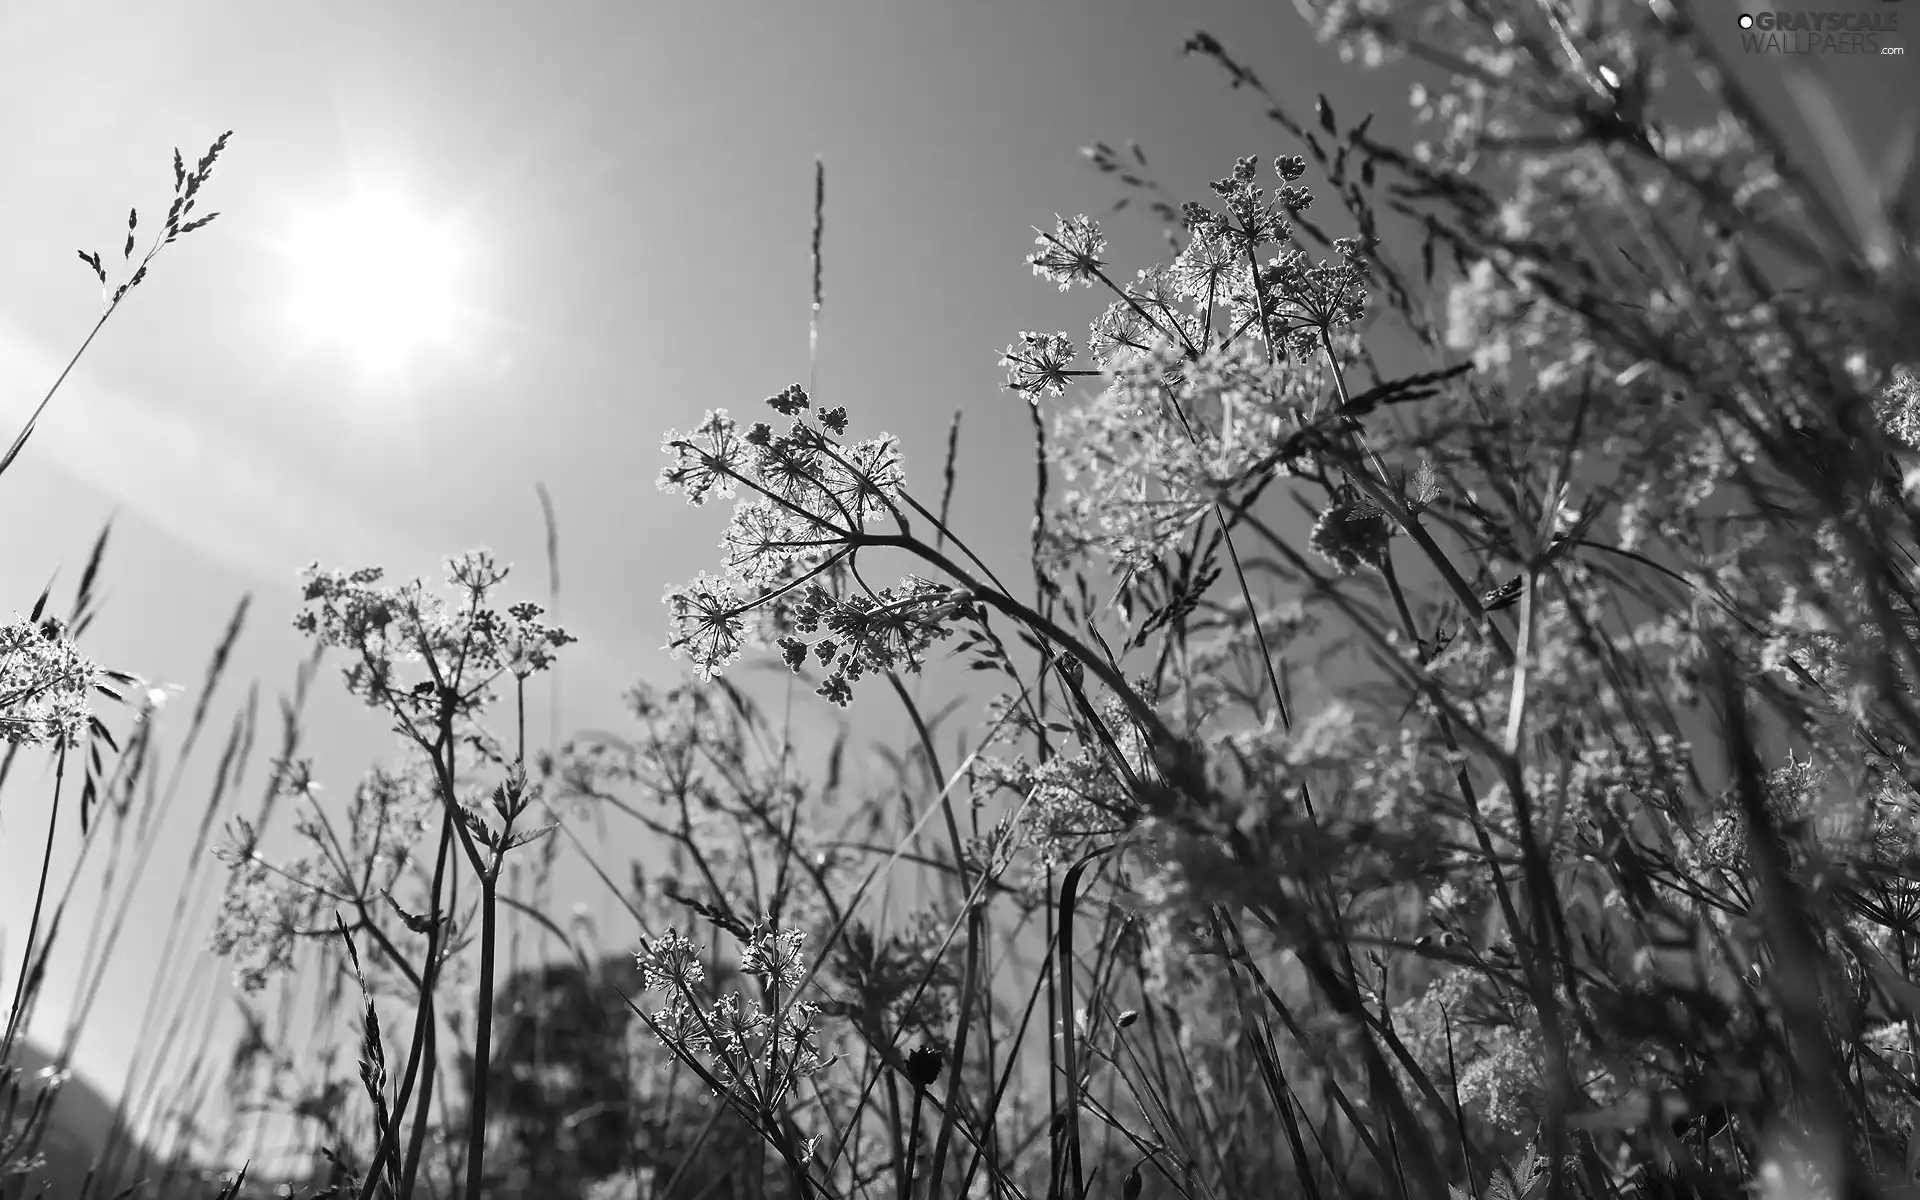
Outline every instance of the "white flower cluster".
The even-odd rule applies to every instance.
[[[707,973],[693,943],[673,930],[643,946],[636,956],[644,992],[665,992],[665,1002],[646,1019],[658,1039],[677,1055],[711,1073],[712,1081],[737,1103],[754,1113],[772,1112],[801,1078],[823,1069],[832,1059],[821,1053],[818,1005],[796,999],[807,972],[801,953],[804,931],[757,925],[739,943],[740,971],[761,981],[757,1000],[736,992],[702,996]]]
[[[101,668],[79,651],[57,618],[40,622],[18,619],[0,626],[0,739],[13,746],[71,746],[79,737],[90,721],[89,695],[103,675]]]

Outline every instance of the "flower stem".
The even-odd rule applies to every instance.
[[[474,1058],[470,1091],[470,1118],[464,1196],[469,1200],[479,1200],[483,1183],[491,1042],[498,906],[497,899],[499,864],[497,858],[492,870],[482,877],[482,924],[480,977],[477,1001]]]

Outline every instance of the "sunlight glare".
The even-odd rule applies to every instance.
[[[289,246],[293,273],[292,316],[310,337],[335,343],[370,369],[389,370],[403,366],[418,350],[447,344],[456,330],[462,257],[459,240],[447,222],[430,220],[397,194],[361,190],[335,210],[309,215],[295,230]]]

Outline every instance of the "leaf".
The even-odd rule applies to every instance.
[[[458,810],[462,823],[473,838],[491,849],[496,845],[495,836],[478,813],[462,804]]]
[[[558,828],[558,822],[553,822],[536,828],[518,833],[512,835],[501,848],[502,854],[546,836]]]
[[[1423,457],[1410,486],[1409,502],[1411,506],[1416,512],[1429,506],[1440,494],[1440,489],[1432,463],[1430,458]]]
[[[1538,1192],[1546,1187],[1550,1180],[1548,1160],[1537,1152],[1537,1147],[1530,1145],[1521,1151],[1512,1168],[1515,1184],[1520,1200],[1535,1200]]]
[[[506,817],[519,812],[523,806],[521,802],[525,792],[526,782],[524,771],[510,767],[504,778],[495,788],[490,799],[495,811]]]
[[[401,906],[390,893],[385,895],[385,899],[407,928],[414,933],[424,935],[429,934],[437,922],[433,918],[412,913]]]

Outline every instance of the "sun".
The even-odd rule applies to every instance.
[[[396,190],[358,189],[334,208],[304,214],[296,223],[285,248],[292,271],[290,316],[308,338],[333,344],[370,370],[386,373],[404,367],[423,351],[449,348],[460,326],[464,246],[451,220],[429,218]]]

